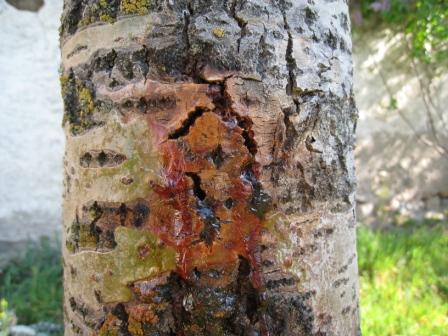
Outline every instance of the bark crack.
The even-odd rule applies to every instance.
[[[202,201],[203,200],[206,198],[206,194],[205,192],[201,187],[201,180],[200,176],[196,173],[192,172],[186,172],[185,174],[190,177],[193,182],[193,191],[195,195],[198,199]]]
[[[188,60],[190,59],[189,54],[190,56],[191,45],[189,33],[189,30],[191,22],[191,17],[193,16],[193,12],[190,0],[187,4],[187,8],[183,12],[184,25],[182,34],[185,41],[186,49],[187,60],[187,64],[186,68],[188,68]]]
[[[187,118],[183,121],[182,126],[175,130],[171,133],[168,135],[168,139],[177,139],[188,134],[189,131],[191,126],[193,126],[196,120],[201,117],[206,110],[202,108],[197,107],[194,111],[189,114]]]
[[[253,123],[250,117],[242,116],[234,109],[231,105],[232,98],[226,90],[226,82],[228,79],[227,77],[219,86],[219,94],[214,96],[214,103],[217,108],[215,109],[215,113],[218,111],[222,111],[223,113],[235,118],[238,126],[242,129],[242,134],[241,134],[244,139],[244,144],[250,153],[255,157],[258,150],[258,146],[255,140],[254,135],[252,128]],[[247,97],[242,97],[243,102],[247,100]]]
[[[236,8],[238,4],[238,0],[235,0],[231,5],[231,9],[230,11],[232,16],[237,23],[240,29],[240,35],[237,41],[237,50],[238,54],[240,51],[240,47],[242,38],[246,35],[246,30],[247,22],[243,19],[240,17],[238,17],[237,10]]]
[[[292,53],[293,53],[293,39],[290,26],[289,25],[286,12],[286,4],[284,0],[280,0],[279,3],[280,10],[283,16],[284,28],[287,33],[288,37],[287,47],[286,50],[285,57],[288,73],[288,83],[286,89],[287,95],[292,95],[293,91],[296,86],[295,74],[294,73],[297,69],[297,65]]]
[[[267,47],[266,38],[267,30],[265,24],[263,24],[263,33],[260,38],[259,42],[259,46],[261,49],[261,51],[259,55],[258,66],[258,70],[263,79],[265,76],[266,69],[266,64],[269,60],[268,59],[270,55],[270,53]]]

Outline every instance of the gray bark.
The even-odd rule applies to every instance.
[[[357,114],[353,99],[350,30],[346,1],[149,1],[145,0],[97,1],[65,0],[61,29],[62,69],[61,83],[64,102],[66,136],[64,215],[65,305],[66,335],[358,335],[359,327],[354,201],[355,178],[353,159],[354,134]]]

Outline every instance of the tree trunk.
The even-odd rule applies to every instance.
[[[353,335],[359,334],[357,271],[355,236],[353,144],[357,113],[353,102],[350,29],[346,1],[264,0],[257,1],[189,0],[65,0],[61,29],[62,67],[61,84],[65,107],[66,136],[64,218],[65,304],[65,335]]]

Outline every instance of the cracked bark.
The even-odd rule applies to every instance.
[[[305,1],[129,1],[65,0],[61,32],[62,68],[61,84],[65,107],[64,125],[66,133],[64,216],[65,335],[355,335],[359,334],[357,273],[355,241],[353,148],[356,111],[353,101],[350,44],[346,1],[316,4]]]

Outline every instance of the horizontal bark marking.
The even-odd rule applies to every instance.
[[[124,17],[112,24],[108,23],[89,26],[84,29],[78,31],[63,42],[61,46],[62,63],[66,69],[72,68],[88,61],[95,52],[101,49],[105,49],[138,47],[142,47],[142,39],[151,29],[153,22],[159,20],[157,15],[151,14],[146,15],[129,17]]]

